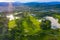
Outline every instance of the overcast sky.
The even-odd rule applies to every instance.
[[[57,2],[56,1],[60,2],[60,0],[0,0],[0,2],[55,2],[53,1]]]

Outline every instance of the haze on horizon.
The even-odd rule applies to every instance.
[[[60,0],[0,0],[0,2],[60,2]]]

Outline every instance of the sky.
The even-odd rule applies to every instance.
[[[55,2],[53,1],[57,2],[56,1],[60,2],[60,0],[0,0],[0,2]]]

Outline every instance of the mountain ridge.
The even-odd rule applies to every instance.
[[[33,5],[31,6],[36,5],[53,5],[60,4],[60,2],[31,2],[25,3],[15,2],[11,2],[13,6],[17,6],[24,5]],[[9,2],[0,2],[0,6],[8,6],[9,4]]]

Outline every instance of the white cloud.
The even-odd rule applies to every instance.
[[[16,2],[14,1],[23,2],[45,2],[56,1],[60,1],[60,0],[0,0],[0,2]]]
[[[60,0],[16,0],[14,1],[26,2],[46,2],[57,1],[59,2]]]
[[[14,0],[0,0],[0,2],[14,2]]]

